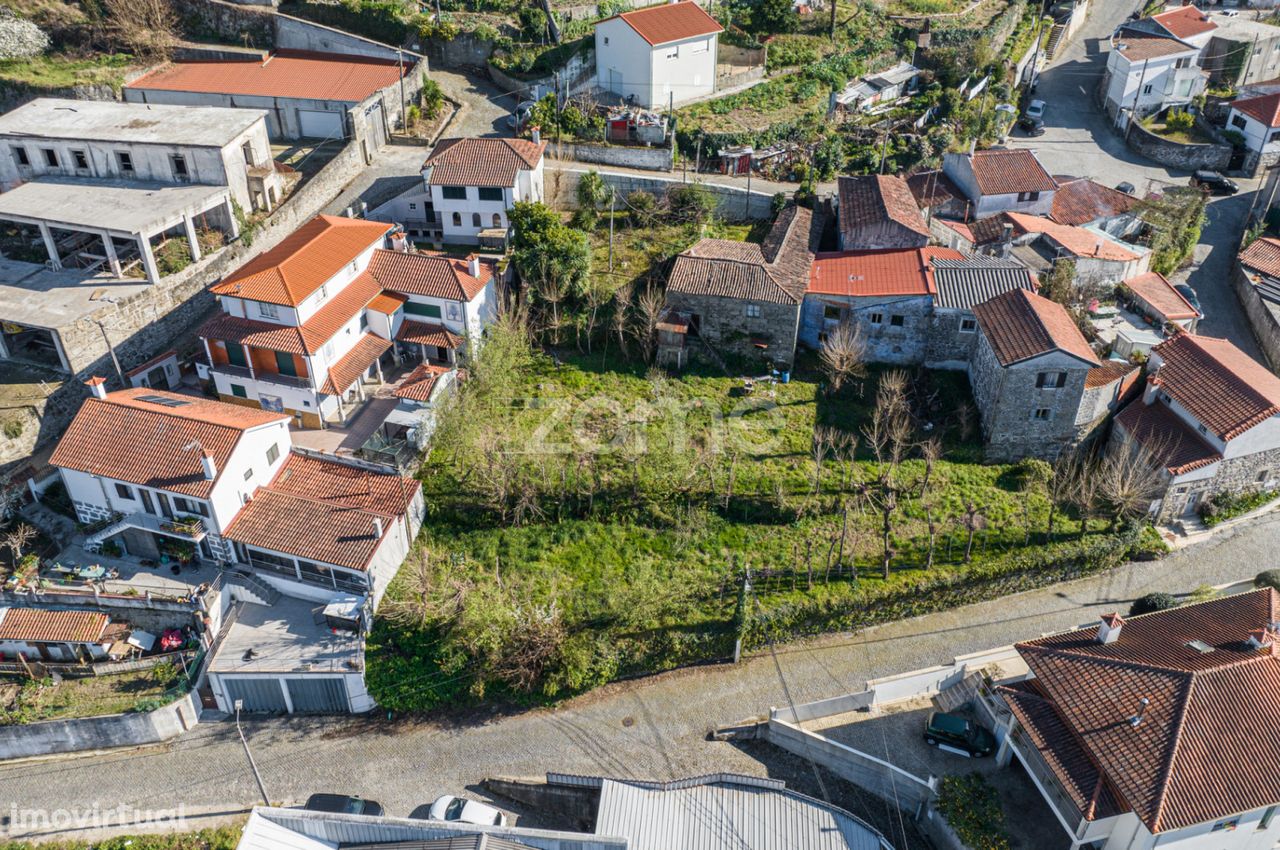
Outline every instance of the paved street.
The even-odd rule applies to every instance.
[[[773,768],[769,748],[744,749],[704,740],[709,729],[762,713],[786,700],[771,659],[764,655],[735,666],[697,668],[610,686],[554,709],[447,719],[389,722],[377,716],[363,719],[291,718],[247,722],[246,730],[272,800],[296,803],[315,791],[341,791],[380,800],[394,816],[442,793],[460,793],[490,775],[538,776],[549,770],[636,777],[668,778],[724,770],[761,774]],[[781,648],[780,663],[797,702],[823,698],[861,687],[864,680],[948,661],[954,656],[1085,623],[1107,610],[1125,610],[1132,599],[1152,590],[1188,591],[1199,585],[1248,579],[1271,560],[1280,539],[1280,515],[1272,515],[1156,562],[1129,565],[1099,577],[847,635]],[[136,751],[0,767],[0,799],[22,809],[63,805],[112,807],[124,803],[151,810],[185,804],[188,813],[233,811],[254,803],[257,793],[233,724],[215,723],[201,726],[171,745]]]

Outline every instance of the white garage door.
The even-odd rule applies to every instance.
[[[309,138],[327,139],[339,139],[343,137],[343,115],[339,112],[304,110],[298,109],[301,136]]]

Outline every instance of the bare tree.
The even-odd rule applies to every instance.
[[[866,342],[859,326],[844,321],[827,335],[819,353],[820,369],[828,380],[831,393],[836,393],[851,379],[866,376]]]
[[[584,293],[584,299],[587,310],[587,325],[586,329],[587,343],[587,354],[591,353],[594,334],[596,329],[599,311],[609,300],[611,295],[607,282],[602,276],[588,280]]]
[[[113,38],[124,47],[136,55],[159,58],[167,56],[177,42],[178,17],[170,0],[104,0],[106,14],[106,27]]]
[[[630,325],[631,302],[633,291],[632,284],[628,282],[619,287],[614,293],[612,299],[612,310],[610,318],[612,332],[617,336],[621,353],[625,358],[628,354],[626,341],[628,329]]]
[[[1097,466],[1098,495],[1111,516],[1109,530],[1114,531],[1120,521],[1144,516],[1159,493],[1163,483],[1161,471],[1162,465],[1155,458],[1164,454],[1156,450],[1135,446],[1132,450],[1119,449],[1111,452]]]
[[[937,529],[934,517],[934,508],[932,504],[928,502],[924,502],[922,506],[924,510],[928,534],[928,546],[926,560],[924,567],[927,570],[933,566],[936,546],[936,535]]]
[[[965,503],[961,523],[966,532],[966,543],[963,563],[967,564],[971,562],[973,544],[976,532],[986,527],[986,519],[981,512],[982,508],[970,499]]]
[[[893,555],[892,544],[893,519],[909,487],[902,479],[901,463],[911,437],[911,424],[906,399],[906,376],[899,369],[881,375],[871,421],[863,426],[863,434],[877,461],[875,475],[864,483],[861,490],[864,499],[880,516],[882,577],[888,579]]]
[[[656,351],[657,329],[665,308],[665,297],[658,287],[651,285],[638,298],[636,304],[636,325],[635,334],[642,347],[646,360],[652,362]]]
[[[0,544],[9,550],[12,564],[16,568],[21,560],[24,548],[37,536],[37,529],[25,523],[19,523],[0,540]]]
[[[820,491],[824,462],[832,448],[837,433],[834,429],[819,425],[814,431],[811,449],[813,461],[813,492],[816,496]]]
[[[943,449],[941,441],[936,437],[930,437],[920,444],[920,452],[925,468],[920,485],[920,497],[924,498],[927,493],[929,484],[937,462],[941,458]]]
[[[1098,510],[1100,499],[1100,479],[1096,464],[1092,464],[1086,459],[1081,458],[1077,460],[1069,496],[1070,503],[1076,508],[1080,520],[1079,539],[1083,539],[1088,532],[1088,524]]]
[[[1027,459],[1018,464],[1021,477],[1020,486],[1024,531],[1024,546],[1029,545],[1032,532],[1030,515],[1032,496],[1047,496],[1048,486],[1054,475],[1054,468],[1045,461],[1037,459]],[[1049,510],[1053,510],[1052,503]]]
[[[1049,506],[1045,542],[1052,543],[1057,511],[1070,503],[1075,486],[1076,479],[1081,473],[1080,464],[1073,454],[1064,454],[1059,456],[1053,465],[1053,471],[1045,486]]]

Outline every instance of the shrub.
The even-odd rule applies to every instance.
[[[1145,526],[1142,530],[1137,541],[1130,550],[1128,556],[1131,560],[1140,561],[1147,561],[1158,560],[1170,551],[1170,547],[1153,526]]]
[[[427,78],[424,73],[420,98],[422,115],[429,119],[435,118],[443,107],[444,97],[441,87],[435,80]]]
[[[1140,597],[1131,604],[1129,611],[1129,616],[1135,616],[1167,610],[1178,607],[1179,603],[1176,597],[1168,593],[1162,592],[1153,592]]]
[[[980,773],[974,772],[963,776],[951,775],[943,777],[935,805],[965,846],[977,850],[1008,850],[1010,845],[1005,826],[1005,817],[997,792]]]
[[[170,685],[178,678],[179,672],[178,668],[170,662],[166,661],[152,668],[152,679],[159,685],[166,687]]]
[[[684,222],[699,224],[704,223],[711,218],[717,207],[716,200],[709,190],[697,183],[672,187],[667,193],[667,198],[673,218]]]
[[[1206,527],[1213,527],[1225,521],[1240,516],[1256,509],[1275,499],[1278,494],[1274,491],[1266,490],[1252,491],[1240,493],[1219,493],[1209,498],[1201,508],[1201,518]]]
[[[159,273],[163,276],[175,274],[183,270],[191,264],[190,250],[185,238],[170,238],[155,251],[155,259]]]
[[[10,439],[16,439],[21,436],[24,430],[24,425],[21,420],[11,419],[4,422],[3,427],[3,432],[4,436]]]
[[[1184,110],[1172,110],[1167,115],[1165,121],[1167,127],[1171,130],[1185,131],[1190,129],[1195,125],[1194,116],[1190,113]]]
[[[1280,591],[1280,569],[1273,569],[1261,572],[1255,576],[1254,585],[1257,588],[1269,587]]]

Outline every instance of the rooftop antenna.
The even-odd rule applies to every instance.
[[[1127,719],[1131,726],[1136,728],[1141,724],[1144,718],[1145,712],[1150,703],[1149,698],[1143,696],[1140,700],[1140,705],[1138,713]]]

